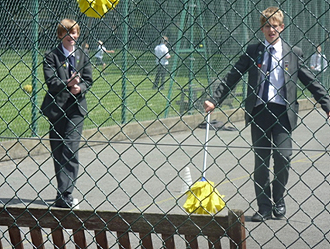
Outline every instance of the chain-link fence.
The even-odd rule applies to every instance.
[[[74,192],[81,209],[167,213],[183,213],[187,178],[190,173],[194,182],[201,177],[204,146],[204,130],[197,127],[204,121],[203,102],[215,89],[249,44],[263,41],[259,19],[262,11],[269,6],[278,6],[284,13],[285,28],[280,37],[292,46],[303,48],[305,65],[309,66],[319,44],[325,57],[330,58],[329,33],[330,3],[326,0],[304,1],[254,1],[192,0],[164,1],[152,0],[136,1],[120,0],[119,4],[100,19],[88,17],[81,12],[76,1],[20,0],[15,1],[1,1],[0,78],[0,139],[1,143],[0,182],[0,201],[3,207],[14,205],[51,207],[53,203],[57,188],[48,136],[49,122],[40,112],[40,107],[47,90],[43,70],[45,53],[59,44],[56,34],[56,27],[63,18],[72,18],[80,24],[81,32],[77,46],[89,44],[88,52],[93,72],[93,85],[86,95],[88,107],[80,149],[79,173]],[[298,116],[298,125],[293,134],[294,152],[292,158],[292,168],[289,183],[286,187],[287,211],[286,219],[255,224],[249,222],[249,218],[257,209],[253,188],[254,155],[249,129],[242,123],[247,78],[245,75],[224,103],[212,114],[212,118],[224,123],[211,133],[207,174],[225,197],[227,209],[237,208],[244,210],[247,220],[246,224],[248,248],[327,248],[330,240],[326,222],[329,218],[329,170],[327,166],[329,138],[327,121],[305,85],[298,81],[298,96],[302,110]],[[153,88],[157,68],[154,48],[163,36],[167,36],[170,57],[164,87]],[[324,87],[329,90],[329,70],[312,71]],[[97,58],[99,40],[111,53],[104,53],[103,65],[98,65]],[[5,238],[7,232],[6,228],[1,228],[1,239]]]

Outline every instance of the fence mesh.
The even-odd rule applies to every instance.
[[[204,121],[203,103],[245,50],[248,44],[263,41],[259,20],[262,11],[269,6],[278,6],[285,14],[285,28],[281,37],[291,45],[302,47],[304,54],[304,62],[308,66],[319,44],[325,57],[330,59],[328,22],[330,3],[326,0],[305,1],[301,0],[230,1],[220,0],[152,0],[136,1],[120,0],[119,4],[101,18],[91,18],[81,13],[76,1],[19,0],[15,1],[1,1],[0,54],[0,139],[1,143],[0,182],[0,216],[7,206],[32,207],[52,207],[56,193],[56,182],[48,137],[49,121],[38,112],[47,90],[43,73],[43,62],[46,51],[58,45],[59,41],[56,36],[56,27],[63,18],[71,18],[77,21],[82,29],[78,45],[89,44],[88,52],[93,71],[94,84],[87,94],[88,112],[85,118],[80,151],[80,169],[74,193],[80,209],[164,213],[184,213],[183,205],[191,176],[194,183],[201,177],[204,146],[204,130],[197,127]],[[286,191],[288,213],[285,220],[257,224],[249,222],[249,216],[257,210],[253,187],[253,152],[249,128],[242,123],[247,80],[245,76],[226,100],[212,115],[221,125],[211,130],[206,174],[225,197],[226,209],[243,209],[247,218],[246,228],[248,248],[327,248],[330,240],[328,228],[329,212],[328,125],[323,113],[305,86],[299,82],[298,95],[302,110],[298,116],[298,125],[293,134],[294,151],[289,182]],[[164,89],[152,89],[157,69],[154,47],[160,43],[162,35],[169,38],[168,46],[171,57],[167,69]],[[104,66],[97,63],[98,43],[100,39],[108,50],[114,50],[114,53],[104,53]],[[329,70],[325,69],[317,73],[317,79],[329,90]],[[8,228],[1,227],[0,241],[10,247]],[[92,242],[94,235],[89,233]]]

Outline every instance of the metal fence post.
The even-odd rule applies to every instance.
[[[38,112],[37,104],[37,85],[38,79],[37,75],[38,63],[38,39],[39,17],[39,4],[38,0],[34,0],[33,13],[33,27],[32,25],[33,31],[33,39],[32,60],[32,95],[31,100],[32,108],[31,112],[32,112],[31,124],[32,136],[36,136],[38,132],[37,116]]]

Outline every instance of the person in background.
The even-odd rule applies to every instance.
[[[89,44],[87,43],[85,43],[83,47],[85,48],[83,49],[87,56],[89,53]]]
[[[90,61],[83,49],[76,45],[77,40],[80,34],[80,28],[76,21],[69,19],[64,19],[58,24],[57,31],[57,36],[60,41],[58,46],[45,54],[43,65],[43,70],[46,84],[48,89],[40,109],[43,115],[47,117],[50,123],[50,127],[49,136],[57,183],[57,193],[55,203],[55,207],[67,208],[71,208],[73,200],[72,193],[75,187],[78,173],[79,165],[78,151],[80,146],[80,141],[82,134],[84,120],[87,110],[86,94],[93,84],[92,75],[92,70]]]
[[[325,55],[321,53],[322,49],[320,44],[318,47],[317,45],[317,51],[311,56],[310,63],[310,68],[316,73],[314,74],[319,74],[321,71],[324,72],[326,71],[328,65],[327,60]]]
[[[262,12],[260,19],[262,32],[265,38],[263,42],[248,45],[246,52],[242,55],[229,72],[223,79],[215,91],[213,97],[204,102],[205,111],[210,112],[214,110],[216,105],[220,105],[235,87],[245,73],[248,73],[247,97],[244,101],[246,125],[251,124],[251,135],[254,152],[254,186],[258,209],[252,217],[252,221],[259,222],[271,219],[273,214],[276,219],[285,218],[286,208],[284,198],[289,175],[290,163],[290,157],[292,153],[292,144],[291,133],[297,124],[299,105],[297,99],[297,79],[310,91],[326,113],[328,119],[330,114],[330,98],[327,92],[304,63],[302,50],[296,46],[292,47],[282,40],[281,33],[284,29],[284,14],[278,7],[270,7]],[[272,155],[274,163],[273,181],[270,181],[270,159]]]
[[[115,51],[113,50],[107,50],[105,46],[104,46],[102,41],[100,39],[98,42],[98,50],[95,56],[96,58],[96,65],[102,65],[103,69],[104,70],[106,66],[106,64],[103,60],[104,52],[109,53],[115,53]]]
[[[157,70],[154,83],[152,89],[158,89],[159,81],[161,81],[160,84],[160,90],[164,90],[165,78],[167,70],[166,68],[169,63],[168,59],[172,57],[169,53],[169,50],[167,46],[168,41],[168,37],[164,36],[163,36],[160,44],[156,46],[154,50],[156,58],[156,62]]]

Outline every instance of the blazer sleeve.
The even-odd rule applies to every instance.
[[[316,100],[321,106],[323,110],[327,113],[329,113],[330,111],[330,98],[326,90],[323,86],[323,85],[319,83],[315,76],[306,66],[304,62],[303,55],[303,53],[301,49],[297,47],[294,48],[294,52],[298,57],[298,77],[299,79],[313,95]]]
[[[82,52],[80,52],[80,57],[78,62],[77,60],[78,67],[78,71],[80,74],[81,80],[79,84],[79,85],[81,89],[81,94],[83,97],[86,93],[91,87],[93,83],[92,73],[92,69],[89,57],[85,54]]]
[[[227,74],[221,81],[221,82],[214,92],[212,98],[208,100],[210,101],[215,105],[220,105],[226,98],[230,93],[231,89],[232,91],[245,73],[246,73],[250,66],[251,58],[250,53],[251,49],[250,45],[244,54],[243,53],[235,64]]]

